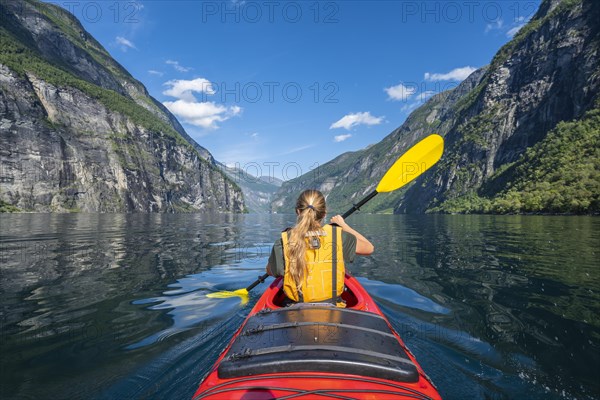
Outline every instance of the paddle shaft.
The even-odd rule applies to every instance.
[[[352,206],[352,208],[342,215],[342,218],[346,218],[352,214],[356,211],[357,211],[365,204],[378,194],[379,193],[375,190],[372,192],[364,198],[358,203]]]
[[[247,290],[248,292],[261,283],[264,282],[265,279],[269,277],[269,275],[270,274],[266,273],[264,275],[257,277],[259,278],[246,288],[246,292]]]
[[[369,194],[358,203],[352,206],[352,208],[342,215],[344,219],[351,215],[356,211],[357,211],[365,204],[379,193],[375,190]],[[265,279],[269,277],[269,274],[265,273],[264,275],[257,277],[259,278],[246,288],[248,292],[261,283],[265,281]]]

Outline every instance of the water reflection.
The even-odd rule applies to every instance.
[[[447,314],[451,311],[432,300],[426,297],[421,295],[415,291],[403,286],[395,284],[390,284],[358,277],[358,279],[362,286],[373,296],[386,301],[409,308],[421,310],[426,312],[443,314]]]
[[[117,376],[126,375],[135,365],[124,361],[123,349],[133,349],[165,339],[172,334],[193,330],[190,334],[208,331],[240,309],[235,302],[213,300],[209,303],[203,300],[202,290],[196,292],[194,277],[205,276],[207,290],[218,290],[259,274],[256,270],[264,268],[265,248],[270,232],[250,232],[242,215],[115,215],[101,214],[49,215],[25,214],[2,216],[2,236],[0,240],[2,297],[0,355],[0,397],[4,398],[52,395],[56,398],[76,398],[99,392],[99,388]],[[156,347],[136,356],[138,362],[150,359],[164,350]],[[160,300],[148,309],[147,305],[136,304],[136,300],[152,298]],[[180,294],[171,293],[176,287],[167,288],[179,284]]]
[[[600,279],[598,268],[599,223],[595,218],[518,216],[510,217],[482,216],[432,216],[389,217],[379,222],[378,228],[369,232],[377,244],[390,242],[390,252],[376,255],[371,262],[363,264],[357,274],[407,286],[453,311],[447,315],[428,315],[406,307],[394,313],[400,321],[408,316],[431,322],[461,332],[481,343],[488,343],[502,358],[502,373],[517,378],[510,381],[512,397],[528,398],[567,397],[594,398],[600,394],[598,382],[600,362],[598,349],[600,333],[598,284]],[[435,340],[446,347],[457,348],[457,354],[465,354],[468,350],[455,341]],[[506,388],[501,385],[488,392],[486,396],[505,396]],[[456,398],[465,394],[449,388],[446,394]],[[486,355],[480,349],[475,352],[480,363]],[[428,336],[422,332],[414,333],[414,337]],[[384,217],[370,217],[372,221]],[[538,391],[530,389],[533,383]],[[372,225],[365,223],[365,230]]]
[[[2,235],[0,239],[1,279],[0,398],[189,398],[202,376],[208,371],[261,291],[252,291],[250,304],[242,305],[238,299],[206,299],[206,293],[245,287],[262,273],[272,243],[283,227],[293,224],[292,215],[26,215],[1,215]],[[376,254],[347,266],[371,293],[446,398],[501,399],[600,398],[598,379],[600,364],[600,261],[596,245],[600,242],[600,222],[595,218],[576,217],[466,216],[385,216],[355,215],[350,222],[376,244]]]
[[[209,298],[205,294],[223,290],[233,284],[240,284],[240,282],[250,282],[252,278],[262,273],[267,260],[266,253],[259,247],[254,247],[255,253],[250,252],[250,248],[239,248],[235,251],[236,257],[243,255],[244,259],[234,265],[216,266],[210,270],[178,279],[176,283],[168,285],[171,289],[164,292],[162,296],[132,301],[134,305],[142,305],[153,304],[147,309],[152,310],[168,310],[167,314],[172,320],[172,325],[137,342],[126,346],[128,350],[140,348],[165,339],[172,335],[183,332],[208,321],[235,313],[241,305],[245,305],[247,301],[237,297],[219,299]],[[259,265],[248,260],[261,261]]]

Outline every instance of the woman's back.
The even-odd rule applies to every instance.
[[[344,289],[343,284],[346,263],[354,260],[355,254],[367,255],[372,253],[373,247],[369,241],[346,224],[342,217],[336,216],[332,218],[333,225],[322,226],[326,213],[325,197],[317,190],[306,190],[300,196],[296,204],[297,224],[293,227],[282,232],[281,239],[275,242],[266,271],[271,275],[284,277],[284,292],[291,301],[298,302],[338,302]]]

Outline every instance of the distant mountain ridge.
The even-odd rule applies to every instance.
[[[0,200],[4,206],[28,211],[155,212],[216,211],[239,212],[244,210],[244,199],[240,188],[220,170],[210,152],[195,142],[166,108],[148,94],[146,88],[113,59],[70,13],[54,5],[32,0],[3,0],[0,5],[0,125],[2,132],[0,139]]]
[[[281,186],[283,181],[275,177],[269,176],[264,176],[256,177],[239,168],[233,167],[229,167],[223,164],[218,163],[220,167],[241,189],[244,195],[246,206],[246,210],[250,213],[271,213],[270,206],[273,196]]]
[[[445,136],[446,148],[442,161],[404,190],[378,196],[363,209],[370,212],[418,213],[429,212],[562,212],[587,213],[600,211],[599,164],[600,131],[596,124],[600,89],[600,2],[588,0],[544,0],[535,16],[496,55],[490,65],[475,72],[455,89],[434,96],[409,116],[404,124],[378,143],[364,150],[344,154],[325,164],[320,172],[313,172],[284,183],[271,204],[274,211],[291,210],[297,194],[304,188],[313,187],[325,192],[330,209],[343,210],[375,188],[377,182],[393,162],[414,143],[433,132]],[[560,166],[560,172],[550,171],[550,165]],[[562,159],[578,156],[575,164]],[[593,150],[583,151],[591,145]]]

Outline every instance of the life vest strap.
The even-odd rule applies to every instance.
[[[337,293],[337,226],[332,224],[332,245],[333,249],[332,254],[332,291],[331,302],[336,305]]]

